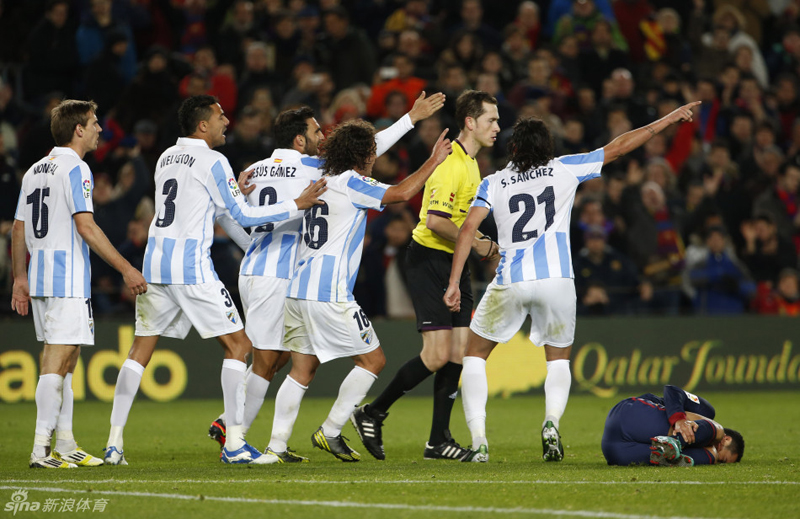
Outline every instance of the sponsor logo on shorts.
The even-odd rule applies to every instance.
[[[235,313],[232,309],[231,311],[227,311],[226,314],[227,319],[234,324],[236,324],[237,323],[236,318],[236,311]]]
[[[360,334],[362,341],[369,345],[371,343],[372,337],[372,329],[370,328],[366,330],[361,332]]]
[[[91,197],[91,182],[88,178],[83,181],[83,193],[84,197],[88,199],[89,198]]]
[[[237,183],[235,179],[231,178],[229,179],[228,180],[228,186],[233,196],[236,197],[240,195],[240,191]]]

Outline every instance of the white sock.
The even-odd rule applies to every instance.
[[[340,435],[342,429],[349,419],[354,410],[361,402],[377,378],[376,375],[358,366],[355,366],[341,384],[338,396],[328,416],[322,426],[323,430],[325,436],[334,437]]]
[[[224,359],[221,374],[221,382],[223,394],[225,419],[226,423],[226,443],[225,448],[229,451],[234,451],[244,446],[244,440],[242,432],[242,426],[244,414],[245,390],[245,372],[247,367],[244,362],[233,359]]]
[[[276,395],[275,402],[275,407],[272,430],[269,446],[273,451],[278,453],[287,451],[287,442],[291,435],[294,424],[297,418],[302,400],[308,387],[300,384],[291,377],[287,375],[284,381],[281,385]]]
[[[566,359],[560,359],[547,362],[547,374],[544,386],[545,391],[546,409],[546,416],[543,425],[549,420],[553,422],[554,426],[558,428],[560,419],[563,415],[568,401],[571,382],[570,361]]]
[[[130,359],[126,359],[120,369],[116,384],[112,410],[110,421],[111,427],[107,444],[107,447],[113,446],[120,450],[123,450],[123,430],[125,426],[136,395],[137,394],[145,367],[134,360]]]
[[[246,394],[245,398],[243,428],[243,434],[246,435],[249,429],[256,418],[263,404],[270,382],[262,377],[251,372],[246,376],[245,383],[245,390]]]
[[[40,375],[35,394],[35,399],[37,407],[37,415],[35,429],[35,437],[33,451],[34,456],[38,458],[46,456],[51,442],[52,435],[57,423],[62,401],[62,396],[64,377],[57,374]]]
[[[462,400],[466,421],[472,436],[472,445],[474,449],[480,445],[486,443],[486,408],[488,397],[488,383],[486,371],[486,360],[479,357],[467,356],[463,358],[462,383]]]
[[[72,387],[73,374],[68,372],[64,378],[62,389],[62,402],[56,428],[56,450],[61,453],[67,453],[77,448],[77,443],[75,442],[72,430],[73,424],[74,395]]]

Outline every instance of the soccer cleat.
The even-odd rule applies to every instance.
[[[298,455],[289,449],[283,452],[277,453],[268,447],[262,457],[264,460],[261,464],[288,463],[308,463],[309,459],[305,457]]]
[[[220,418],[214,420],[211,424],[208,431],[208,436],[219,443],[221,447],[225,447],[226,437],[226,427],[224,419],[220,417]]]
[[[118,449],[114,446],[109,446],[104,449],[104,465],[129,465],[125,459],[123,451]]]
[[[668,466],[689,467],[694,466],[694,461],[691,457],[681,454],[681,449],[680,442],[675,438],[664,436],[658,436],[651,439],[650,454],[650,463],[654,465],[663,466]]]
[[[548,420],[545,424],[542,430],[542,437],[543,455],[542,457],[544,461],[561,461],[564,456],[564,451],[559,432],[552,422]]]
[[[250,452],[251,458],[250,464],[266,464],[270,463],[267,460],[263,460],[264,454],[254,447],[249,444],[250,443],[245,442],[243,448]],[[222,452],[221,457],[222,459]]]
[[[325,436],[321,425],[316,432],[312,435],[311,440],[313,446],[330,453],[339,459],[345,462],[359,462],[361,458],[359,453],[348,446],[344,437],[340,434],[334,437]]]
[[[351,416],[350,420],[365,447],[372,456],[379,460],[385,460],[385,454],[382,439],[382,428],[383,422],[389,413],[379,413],[380,418],[374,418],[366,412],[366,405],[357,408]]]
[[[253,447],[245,442],[242,447],[233,451],[229,451],[226,447],[222,449],[221,462],[228,464],[247,464],[253,462],[254,458],[252,452]]]
[[[50,469],[54,468],[58,469],[77,468],[76,464],[67,462],[50,455],[44,457],[38,458],[31,454],[29,462],[29,468],[43,468]]]
[[[427,441],[424,453],[424,459],[429,460],[442,459],[451,460],[472,461],[476,451],[461,447],[452,437],[449,430],[445,430],[444,434],[446,439],[445,441],[435,446],[431,446]]]
[[[462,458],[462,462],[474,462],[485,463],[489,461],[488,445],[482,443],[477,449],[472,451],[473,455],[467,459],[468,457]]]
[[[80,467],[92,467],[102,465],[104,464],[103,460],[89,454],[78,446],[73,450],[62,454],[56,451],[53,452],[53,457],[69,463],[72,463]]]

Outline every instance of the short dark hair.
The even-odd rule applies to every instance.
[[[71,142],[77,125],[86,126],[89,119],[89,112],[95,113],[98,107],[94,101],[88,101],[67,99],[63,101],[51,111],[51,120],[50,125],[51,133],[57,146],[63,146],[67,145]]]
[[[476,119],[484,113],[483,103],[497,104],[497,99],[488,93],[483,91],[470,90],[466,90],[457,98],[455,114],[459,131],[465,129],[465,118],[470,117]]]
[[[324,175],[338,175],[348,170],[365,168],[369,159],[376,153],[375,130],[371,123],[361,120],[353,120],[344,123],[334,129],[323,143],[323,148],[320,156],[324,161],[322,168]]]
[[[212,114],[211,106],[219,102],[216,97],[208,95],[199,95],[190,97],[183,101],[178,111],[178,117],[181,130],[183,136],[188,136],[193,134],[196,130],[199,122],[208,120]]]
[[[274,123],[274,130],[275,144],[277,148],[288,149],[292,148],[295,137],[299,135],[305,136],[308,128],[307,120],[315,117],[313,109],[307,106],[302,106],[295,109],[289,109],[282,112],[278,115]]]
[[[745,448],[745,442],[741,434],[737,431],[728,428],[724,428],[724,434],[731,437],[732,440],[728,447],[733,453],[737,454],[737,460],[734,462],[740,462],[743,456]]]
[[[507,145],[507,149],[510,160],[516,170],[521,173],[537,167],[543,166],[552,160],[554,151],[552,135],[543,121],[534,117],[526,117],[518,120],[513,127],[513,132]]]

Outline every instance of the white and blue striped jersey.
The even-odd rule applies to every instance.
[[[501,250],[501,259],[496,272],[496,282],[501,285],[518,282],[551,278],[574,278],[571,258],[569,234],[571,212],[577,188],[582,181],[599,177],[604,160],[604,150],[601,148],[589,153],[564,156],[552,159],[547,165],[524,172],[517,172],[510,163],[503,169],[485,178],[479,186],[472,206],[489,208],[493,212],[498,231],[498,240]]]
[[[24,221],[25,242],[30,254],[28,277],[30,295],[34,297],[66,297],[91,298],[89,247],[77,231],[73,215],[82,212],[93,212],[92,196],[93,178],[88,165],[69,147],[54,147],[49,155],[34,164],[24,175],[15,216],[15,220]]]
[[[248,195],[248,200],[253,206],[271,205],[283,200],[294,200],[308,186],[309,182],[318,180],[321,175],[319,158],[305,155],[293,149],[276,149],[270,158],[258,162],[249,167],[253,170],[251,181],[257,188]],[[302,214],[295,217],[278,223],[256,227],[251,230],[251,241],[241,264],[240,275],[265,276],[290,279],[294,271],[296,251],[302,225]]]
[[[253,227],[290,219],[298,213],[296,205],[292,199],[264,207],[251,207],[241,193],[228,161],[223,155],[209,148],[204,140],[192,138],[179,138],[176,145],[169,148],[159,158],[155,174],[155,202],[156,214],[150,226],[142,273],[148,283],[165,284],[200,284],[218,279],[210,258],[210,248],[213,240],[214,220],[217,208],[226,209],[234,220],[244,227]]]
[[[329,302],[354,301],[352,291],[361,261],[368,209],[383,210],[382,199],[389,186],[350,170],[338,176],[327,177],[327,191],[319,198],[326,203],[306,210],[303,218],[302,237],[298,252],[297,265],[291,280],[287,296],[293,298]]]

